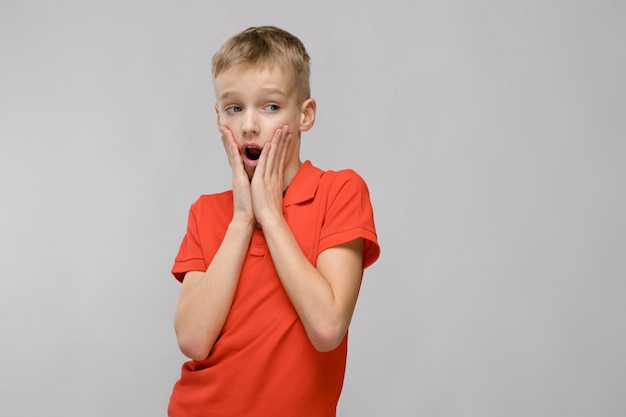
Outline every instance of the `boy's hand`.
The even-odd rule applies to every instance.
[[[276,131],[271,141],[265,145],[260,157],[251,182],[251,187],[252,203],[254,215],[258,223],[262,226],[267,224],[277,218],[283,216],[282,211],[284,184],[284,167],[293,137],[287,125]]]
[[[248,176],[244,169],[243,161],[236,143],[231,132],[226,128],[222,126],[222,140],[232,171],[232,180],[233,194],[234,212],[233,219],[239,219],[245,222],[249,222],[253,224],[255,221],[252,205],[250,183]]]

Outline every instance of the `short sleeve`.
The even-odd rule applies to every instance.
[[[187,228],[186,233],[182,241],[171,272],[177,280],[182,281],[186,273],[190,271],[205,271],[208,267],[205,263],[200,243],[199,230],[195,209],[193,204],[189,211]]]
[[[364,180],[354,170],[343,170],[336,173],[329,187],[326,211],[320,237],[319,252],[334,246],[342,244],[358,238],[364,238],[363,270],[379,259],[380,251],[374,221],[374,215],[368,188]]]

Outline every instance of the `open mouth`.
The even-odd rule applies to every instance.
[[[250,145],[245,148],[245,153],[247,158],[254,161],[254,160],[258,160],[261,154],[262,150],[262,149],[258,147],[253,145]]]

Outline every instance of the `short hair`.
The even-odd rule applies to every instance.
[[[234,66],[238,65],[259,66],[278,65],[286,75],[291,75],[299,102],[310,97],[310,58],[303,44],[297,37],[286,31],[274,26],[258,26],[249,28],[229,38],[215,54],[212,59],[212,75],[214,79],[221,73]]]

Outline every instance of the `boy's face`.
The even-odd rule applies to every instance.
[[[280,67],[276,66],[260,68],[240,65],[232,67],[221,73],[214,80],[215,92],[217,100],[215,105],[218,128],[226,127],[233,135],[241,154],[245,169],[250,179],[258,162],[259,152],[263,145],[271,140],[277,130],[287,125],[293,136],[293,145],[289,151],[285,165],[285,173],[295,174],[300,165],[299,154],[299,146],[300,132],[312,128],[315,115],[315,103],[311,98],[299,103],[296,92],[290,77],[286,76]]]

